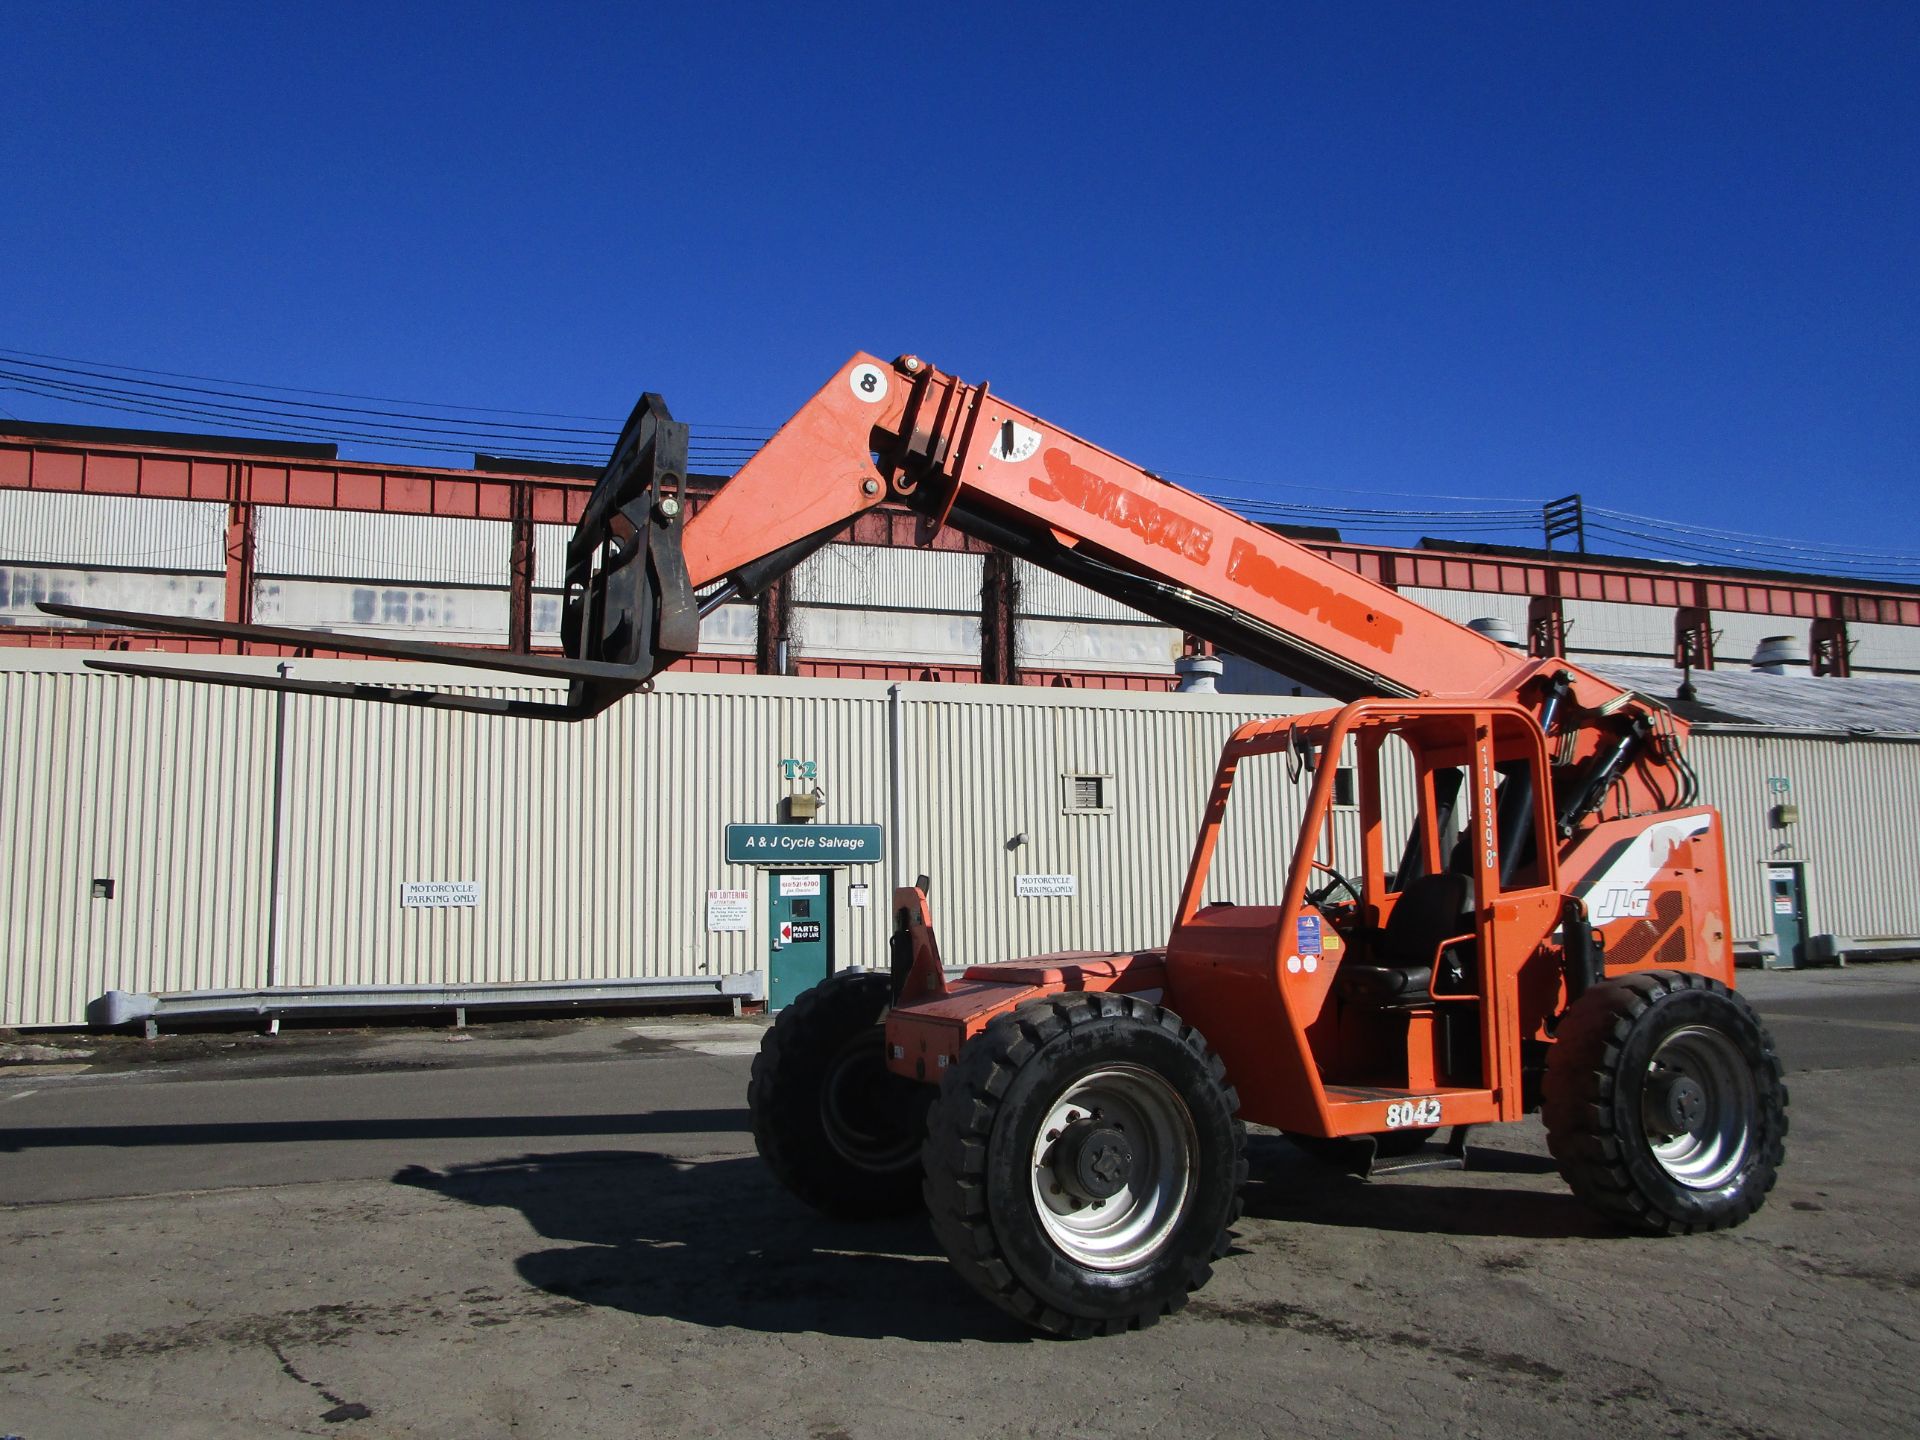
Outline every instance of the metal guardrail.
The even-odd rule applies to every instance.
[[[468,1009],[548,1009],[690,1001],[730,1003],[736,1014],[742,1003],[764,1000],[764,980],[761,971],[742,974],[569,982],[496,984],[461,986],[279,987],[248,990],[212,990],[147,994],[110,990],[87,1006],[87,1022],[94,1029],[121,1029],[141,1024],[150,1038],[168,1021],[257,1017],[274,1021],[284,1016],[400,1014],[420,1011],[453,1010],[459,1023]]]

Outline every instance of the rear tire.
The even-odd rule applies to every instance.
[[[1649,1233],[1688,1233],[1737,1225],[1762,1206],[1784,1158],[1788,1093],[1771,1036],[1745,999],[1715,980],[1691,973],[1651,970],[1608,980],[1590,988],[1570,1010],[1551,1048],[1544,1084],[1543,1113],[1550,1149],[1568,1185],[1586,1203],[1620,1224]]]
[[[748,1097],[752,1134],[761,1157],[785,1187],[810,1206],[834,1218],[857,1220],[909,1214],[920,1206],[920,1153],[929,1088],[889,1072],[885,1064],[885,1018],[891,1002],[891,983],[886,973],[847,969],[829,976],[783,1009],[765,1035],[752,1069]]]
[[[1128,995],[1062,994],[1029,1002],[995,1020],[962,1050],[930,1115],[925,1154],[925,1197],[934,1231],[961,1276],[993,1303],[1043,1332],[1076,1338],[1140,1328],[1181,1307],[1227,1249],[1245,1178],[1244,1129],[1222,1065],[1197,1032],[1173,1014]]]

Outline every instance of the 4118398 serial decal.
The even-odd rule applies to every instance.
[[[1418,1126],[1435,1126],[1441,1123],[1441,1103],[1437,1098],[1389,1103],[1386,1112],[1386,1124],[1389,1129],[1394,1129]]]

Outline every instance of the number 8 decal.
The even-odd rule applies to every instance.
[[[880,367],[870,363],[860,363],[849,372],[849,384],[856,398],[868,403],[877,403],[885,398],[889,388],[886,374]]]

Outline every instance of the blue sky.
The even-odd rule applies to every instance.
[[[1433,493],[1521,504],[1573,491],[1622,511],[1812,544],[1905,552],[1920,580],[1920,271],[1920,6],[1902,5],[645,6],[16,4],[8,6],[0,106],[0,348],[239,380],[409,399],[618,417],[649,387],[696,425],[777,425],[851,350],[912,351],[1145,464],[1215,477],[1200,487],[1301,503],[1396,508]],[[0,407],[22,418],[153,424],[1,390]]]

